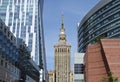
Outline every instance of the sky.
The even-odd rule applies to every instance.
[[[74,56],[74,55],[77,51],[77,26],[85,15],[91,10],[89,9],[91,9],[101,0],[44,0],[43,17],[44,36],[45,40],[46,57],[47,65],[47,69],[50,70],[54,70],[54,46],[57,42],[58,44],[59,35],[61,26],[62,18],[62,12],[64,15],[64,25],[67,38],[67,42],[71,45],[71,69],[73,68]]]

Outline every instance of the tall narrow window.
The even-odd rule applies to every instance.
[[[1,66],[3,66],[3,60],[1,60]]]
[[[7,68],[7,62],[5,62],[5,68]]]

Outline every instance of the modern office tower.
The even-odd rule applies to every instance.
[[[58,43],[54,45],[54,62],[55,76],[55,82],[70,82],[70,51],[71,47],[66,41],[66,37],[64,25],[63,16],[62,17],[62,21],[59,37],[59,42]]]
[[[32,60],[30,56],[30,52],[28,48],[25,44],[25,43],[22,39],[16,38],[13,34],[1,19],[0,20],[0,82],[39,82],[39,69],[40,69],[38,65]]]
[[[119,14],[120,10],[120,0],[102,0],[92,9],[91,9],[83,19],[79,25],[78,26],[78,52],[85,52],[86,50],[87,45],[89,44],[93,44],[100,41],[101,38],[120,38],[120,12]]]
[[[84,53],[75,53],[74,58],[74,82],[85,82],[84,79],[84,73],[83,75],[84,71],[84,64],[83,66],[84,62],[84,59],[83,61],[84,57]]]
[[[43,4],[44,0],[0,0],[0,15],[1,19],[5,22],[6,25],[10,27],[9,29],[12,31],[17,38],[22,38],[25,42],[29,48],[31,52],[31,56],[36,63],[36,64],[40,66],[40,68],[43,68],[45,72],[46,68],[46,60],[44,41],[43,24],[42,18]],[[46,73],[44,72],[43,72],[44,74]]]
[[[120,55],[120,39],[104,39],[100,40],[100,43],[89,45],[88,45],[85,55],[84,59],[85,67],[85,82],[105,82],[101,80],[106,80],[103,78],[107,78],[105,79],[108,80],[108,76],[110,73],[110,72],[112,73],[112,77],[113,77],[115,78],[113,79],[118,78],[119,81],[116,82],[120,82],[120,57],[119,59]],[[105,81],[108,82],[112,82],[114,81]]]

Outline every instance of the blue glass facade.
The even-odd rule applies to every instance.
[[[14,64],[18,61],[19,53],[16,45],[15,38],[9,30],[10,29],[7,29],[6,25],[3,23],[1,19],[0,20],[0,55],[7,60],[9,60],[9,63],[10,61],[13,65]]]
[[[39,68],[40,69],[38,65],[34,63],[32,59],[30,57],[30,51],[23,40],[19,38],[17,38],[12,34],[14,33],[11,33],[9,29],[1,19],[0,20],[0,82],[1,80],[1,76],[3,81],[4,79],[8,82],[7,80],[11,80],[11,78],[13,82],[13,76],[16,81],[17,82],[21,79],[25,82],[27,74],[32,80],[36,80],[34,81],[39,82],[40,78],[39,80],[40,75],[39,70],[40,72]],[[5,78],[2,77],[6,76],[5,77]],[[4,71],[3,69],[4,66]],[[2,65],[2,69],[1,68]],[[2,70],[2,74],[1,73]],[[16,77],[17,75],[18,77]],[[17,80],[15,79],[17,78]]]
[[[31,56],[38,66],[39,64],[41,68],[43,63],[44,64],[45,61],[42,59],[45,59],[44,42],[43,28],[42,21],[43,2],[45,0],[0,0],[0,11],[1,9],[0,15],[1,19],[5,22],[6,25],[10,27],[10,31],[14,33],[14,35],[18,38],[22,38],[25,42],[31,51]]]
[[[74,64],[74,74],[83,74],[83,64]]]
[[[94,44],[100,41],[100,39],[105,38],[120,38],[120,0],[102,0],[92,9],[91,10],[83,19],[79,25],[78,28],[78,52],[85,52],[86,48],[87,45],[90,44]]]
[[[40,68],[44,68],[44,75],[47,75],[45,74],[46,72],[46,58],[45,49],[44,38],[42,18],[43,6],[44,0],[0,0],[0,18],[4,21],[7,26],[9,26],[10,31],[13,32],[14,36],[16,36],[18,38],[22,38],[25,42],[25,43],[29,48],[31,51],[31,57],[35,62],[36,64],[40,66]]]

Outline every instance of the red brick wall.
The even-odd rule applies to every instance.
[[[110,70],[113,74],[113,76],[118,77],[120,78],[120,40],[116,39],[117,40],[111,39],[112,40],[108,39],[104,39],[102,40],[101,41],[102,45],[105,53],[105,55],[107,59]]]
[[[110,70],[111,73],[112,72],[114,77],[116,77],[120,78],[120,40],[116,39],[102,39],[101,42],[101,44],[89,45],[87,48],[86,53],[84,58],[85,66],[85,78],[86,82],[100,82],[102,78],[102,77],[106,76],[108,71],[105,67],[105,65],[109,65],[108,66]],[[104,61],[105,58],[106,61]],[[104,55],[104,59],[103,58]],[[107,60],[107,64],[106,62]],[[105,53],[102,53],[103,52]]]
[[[103,77],[107,74],[106,71],[103,60],[101,53],[101,48],[100,44],[95,44],[97,45],[89,45],[87,49],[87,51],[85,55],[85,71],[86,75],[85,73],[86,82],[100,82],[100,81],[102,78]]]

